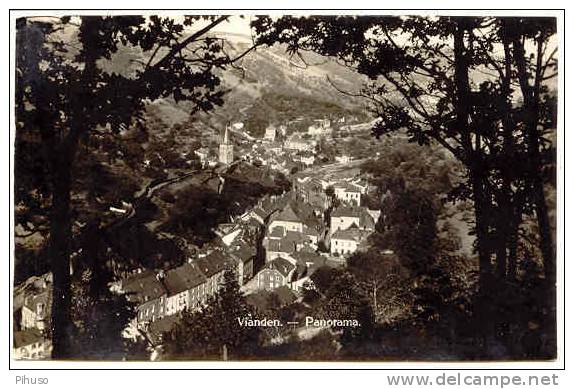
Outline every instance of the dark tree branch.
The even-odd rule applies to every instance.
[[[218,25],[227,20],[230,16],[221,16],[212,22],[207,26],[189,36],[180,43],[177,44],[172,47],[169,52],[156,63],[149,68],[160,68],[167,64],[174,56],[187,46],[195,41],[200,37],[204,35],[210,31]]]

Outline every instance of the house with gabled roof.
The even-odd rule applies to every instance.
[[[337,230],[331,237],[331,242],[330,251],[332,254],[343,255],[347,255],[352,254],[358,250],[360,244],[369,236],[371,232],[354,227],[344,230]]]
[[[218,250],[215,250],[205,257],[196,259],[193,263],[206,278],[205,289],[205,297],[216,293],[223,281],[224,273],[231,265],[230,260],[226,258],[223,252]],[[192,307],[194,302],[194,296],[192,293],[191,297]]]
[[[51,358],[52,345],[51,341],[39,330],[35,328],[31,329],[27,329],[23,331],[14,331],[13,341],[14,357],[17,360],[39,360]]]
[[[269,219],[268,230],[270,232],[277,226],[282,226],[288,231],[292,231],[303,232],[305,226],[312,229],[319,231],[321,224],[319,216],[321,211],[310,205],[299,201],[291,200],[278,212],[274,213]]]
[[[142,326],[166,315],[165,306],[165,302],[169,292],[165,284],[160,281],[162,274],[157,274],[150,271],[146,271],[134,275],[121,281],[121,290],[125,296],[127,301],[136,304],[136,320],[138,325]]]
[[[291,254],[304,248],[309,248],[313,251],[317,249],[319,239],[323,232],[323,227],[314,207],[301,202],[291,201],[286,204],[284,208],[270,216],[266,234],[263,241],[263,246],[266,250],[266,260],[267,262],[275,258],[280,257],[289,259]]]
[[[309,150],[314,146],[314,142],[304,140],[300,134],[296,132],[289,136],[287,140],[285,141],[284,148],[290,150],[296,150],[300,151]]]
[[[303,250],[314,251],[317,249],[318,235],[316,231],[305,226],[303,229],[304,232],[290,231],[281,226],[276,226],[264,239],[263,246],[266,250],[266,262],[278,257],[290,259],[293,253]]]
[[[164,282],[169,292],[166,300],[165,307],[166,315],[172,315],[189,308],[195,308],[206,299],[205,292],[205,288],[206,278],[196,267],[189,263],[186,264],[166,272]],[[195,300],[192,303],[192,294]]]
[[[296,266],[286,259],[281,257],[277,257],[266,264],[263,268],[256,276],[257,288],[265,290],[272,290],[288,284],[292,275],[296,268]]]
[[[287,231],[292,231],[303,232],[303,222],[301,218],[296,214],[291,204],[289,203],[279,212],[271,216],[270,222],[268,226],[268,231],[272,231],[276,227],[283,227]]]
[[[256,255],[256,250],[254,247],[243,242],[229,249],[228,253],[232,259],[236,261],[237,267],[237,273],[240,285],[242,285],[246,282],[253,278],[254,274],[254,263]]]
[[[351,181],[352,184],[360,190],[362,194],[366,194],[367,193],[371,190],[375,188],[369,184],[368,180],[363,177],[357,177]]]
[[[297,242],[291,239],[282,238],[280,239],[275,239],[269,240],[265,242],[266,254],[266,262],[269,262],[276,258],[280,257],[285,258],[290,258],[291,254],[297,251]]]
[[[36,329],[43,331],[49,327],[52,303],[52,287],[50,286],[38,293],[37,294],[29,295],[25,297],[21,312],[21,327],[25,329]]]
[[[359,229],[369,231],[371,232],[375,230],[375,224],[376,222],[366,208],[362,207],[350,206],[344,205],[336,208],[332,211],[330,221],[330,232],[332,234],[338,230],[345,230],[352,227],[353,225]]]
[[[218,226],[214,231],[215,233],[221,240],[226,246],[230,246],[236,238],[240,236],[242,232],[241,226],[237,223],[223,223],[218,225]]]
[[[341,201],[352,205],[361,206],[361,196],[363,192],[362,188],[352,183],[346,181],[342,181],[333,185],[334,193],[335,197]]]
[[[293,183],[293,192],[297,200],[301,201],[319,209],[324,210],[328,208],[330,203],[330,199],[326,194],[325,189],[327,188],[323,185],[322,181],[317,178],[306,175],[299,175],[294,178]]]
[[[224,272],[230,268],[237,269],[237,261],[232,256],[220,250],[214,250],[203,257],[197,258],[183,265],[167,271],[161,271],[157,273],[149,271],[133,275],[121,282],[120,291],[124,293],[127,300],[137,305],[137,326],[147,328],[150,323],[176,314],[185,310],[194,310],[204,305],[209,297],[215,294],[223,282]],[[246,256],[239,251],[235,250],[235,258]]]
[[[289,200],[288,196],[271,196],[267,195],[257,204],[250,213],[250,217],[256,220],[259,224],[265,225],[270,217],[272,215],[282,209],[286,205]]]

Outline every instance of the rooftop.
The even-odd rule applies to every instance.
[[[340,181],[342,182],[337,182],[334,186],[335,188],[339,188],[343,189],[347,192],[359,193],[361,192],[360,188],[356,185],[352,183],[350,183],[346,181]]]
[[[223,252],[219,251],[214,251],[205,257],[196,259],[194,263],[197,267],[206,277],[210,277],[220,272],[225,270],[227,266],[227,260]]]
[[[375,221],[372,216],[366,208],[362,207],[350,206],[344,205],[336,208],[332,211],[331,217],[340,217],[359,218],[359,225],[358,225],[361,229],[374,230],[375,226]]]
[[[332,213],[331,212],[331,217],[353,217],[360,218],[362,213],[362,212],[361,208],[344,205],[343,205],[334,209]]]
[[[295,251],[295,243],[291,240],[282,239],[279,239],[275,240],[270,240],[267,245],[267,251],[273,252],[292,253]]]
[[[234,256],[239,259],[243,262],[246,262],[250,260],[256,255],[256,251],[255,248],[246,244],[241,244],[229,253],[233,256]]]
[[[285,228],[282,226],[275,226],[270,232],[268,235],[269,238],[281,238],[285,236],[286,235]]]
[[[299,252],[293,253],[292,257],[298,261],[301,261],[306,263],[309,262],[317,262],[322,264],[326,261],[325,257],[324,257],[319,254],[315,252],[301,251],[297,251]]]
[[[273,217],[273,221],[274,220],[293,222],[301,222],[301,218],[296,214],[291,204],[287,204],[287,206],[280,212]]]
[[[165,283],[171,295],[173,295],[193,288],[205,282],[205,277],[194,265],[187,263],[183,265],[168,271],[165,276]]]
[[[365,238],[369,233],[354,227],[355,228],[350,228],[346,230],[338,230],[332,235],[332,239],[354,241],[359,242]]]
[[[44,308],[42,311],[42,316],[45,317],[49,315],[50,311],[49,307],[51,303],[52,299],[52,291],[51,287],[48,289],[44,290],[39,293],[27,296],[24,300],[24,306],[33,311],[37,313],[37,308],[38,304],[43,304]]]
[[[215,231],[215,233],[219,236],[224,236],[230,233],[240,226],[235,223],[220,223]]]
[[[287,260],[281,257],[277,257],[265,265],[265,268],[279,271],[284,277],[288,277],[291,272],[295,269],[295,266],[292,264]]]
[[[18,331],[14,332],[13,344],[15,348],[25,347],[25,346],[39,342],[45,340],[41,332],[35,329],[30,329],[23,331]]]
[[[153,299],[158,298],[167,292],[161,283],[157,278],[155,273],[148,271],[130,277],[122,281],[122,289],[125,293],[127,300],[131,302],[140,303]]]
[[[364,210],[365,211],[361,213],[360,220],[360,227],[364,229],[370,230],[374,230],[376,222],[372,215],[365,209],[363,207]]]

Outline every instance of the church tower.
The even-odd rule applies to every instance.
[[[223,140],[219,147],[219,162],[223,164],[232,164],[234,157],[233,149],[233,145],[230,140],[229,126],[226,126],[224,135]]]

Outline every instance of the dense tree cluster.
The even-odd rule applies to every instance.
[[[263,137],[265,133],[265,129],[270,125],[278,126],[282,124],[288,124],[288,132],[302,132],[306,133],[308,127],[313,124],[313,120],[318,119],[346,117],[355,117],[359,121],[363,121],[367,119],[367,115],[363,112],[356,110],[352,110],[339,106],[334,103],[320,101],[310,97],[302,96],[291,96],[272,92],[264,94],[254,102],[254,104],[245,112],[246,116],[245,125],[252,136],[259,137]]]
[[[222,359],[225,355],[230,359],[248,358],[256,353],[260,343],[260,328],[240,325],[238,319],[256,318],[256,314],[252,307],[248,305],[239,287],[236,274],[229,270],[224,273],[224,282],[220,289],[213,297],[209,299],[201,310],[193,312],[186,311],[171,332],[167,335],[166,340],[165,354],[168,359]]]
[[[120,334],[134,314],[131,306],[108,290],[118,273],[137,266],[160,268],[181,262],[184,253],[174,241],[159,240],[145,224],[160,214],[157,204],[146,196],[146,190],[173,174],[199,164],[192,152],[203,144],[198,139],[189,146],[189,157],[177,151],[177,139],[157,134],[164,130],[201,136],[193,122],[195,112],[207,113],[224,103],[221,72],[258,46],[282,44],[292,56],[314,51],[356,71],[368,80],[359,90],[347,93],[363,98],[376,119],[371,135],[381,140],[380,154],[361,167],[378,190],[365,201],[383,212],[369,243],[370,247],[351,257],[344,269],[320,268],[312,276],[313,286],[305,289],[302,303],[278,308],[269,313],[283,318],[306,314],[359,320],[360,327],[324,331],[315,338],[272,345],[266,332],[237,325],[237,317],[258,316],[246,302],[232,273],[226,273],[224,286],[201,312],[186,312],[167,339],[166,353],[173,358],[240,358],[277,355],[318,358],[395,356],[391,345],[399,333],[415,351],[421,342],[433,342],[461,358],[553,358],[556,354],[556,258],[553,221],[556,165],[556,20],[551,18],[390,16],[252,17],[255,45],[232,58],[212,30],[229,19],[225,16],[185,16],[184,18],[127,16],[31,17],[17,20],[16,69],[15,215],[18,238],[39,237],[34,248],[17,244],[16,281],[51,270],[54,300],[50,332],[54,358],[123,358],[127,351]],[[291,184],[282,176],[263,176],[263,168],[209,175],[205,180],[219,181],[218,187],[200,191],[195,187],[179,193],[161,192],[160,200],[172,208],[157,229],[201,245],[212,238],[212,227],[243,211],[266,193],[282,194]],[[258,100],[248,112],[247,127],[259,134],[273,122],[295,120],[294,128],[305,129],[311,119],[339,113],[362,115],[328,103],[270,93]],[[149,104],[165,99],[183,103],[192,116],[186,125],[171,127],[155,116]],[[338,148],[321,140],[316,149],[330,161],[340,149],[370,158],[374,142],[351,132]],[[137,201],[138,213],[132,221],[108,222],[110,206],[126,206]],[[460,223],[470,222],[476,260],[465,251]],[[316,111],[305,120],[295,121],[306,111]],[[265,117],[265,111],[281,112],[278,117]],[[411,144],[384,142],[398,138]],[[336,204],[332,187],[326,193]],[[464,220],[452,217],[455,208]]]
[[[495,335],[499,314],[505,308],[494,303],[505,294],[524,293],[523,297],[537,306],[538,314],[501,318],[501,326],[512,326],[512,319],[542,329],[540,352],[545,355],[555,354],[555,252],[545,187],[551,185],[555,151],[551,139],[556,127],[556,95],[553,83],[557,75],[556,20],[551,18],[526,18],[393,16],[387,17],[327,16],[283,17],[278,18],[262,17],[252,22],[261,44],[286,44],[288,52],[300,54],[309,51],[328,56],[368,77],[369,81],[357,94],[366,98],[378,120],[372,132],[377,136],[405,133],[411,141],[423,145],[439,145],[463,165],[466,178],[451,194],[454,199],[471,200],[474,207],[475,248],[478,255],[480,292],[474,314],[487,320],[483,341]],[[527,240],[522,230],[531,228],[529,222],[534,216],[537,224],[540,258],[520,256],[518,248]],[[535,293],[512,285],[522,285],[533,277],[539,280]],[[529,274],[517,271],[519,267],[538,268],[537,262],[543,263],[544,277],[534,270]],[[413,234],[432,235],[432,230],[419,230]],[[420,195],[406,192],[413,199],[424,202]],[[546,296],[542,305],[537,295]],[[435,273],[438,284],[442,277]]]
[[[52,314],[53,358],[67,357],[72,350],[67,335],[70,331],[71,281],[69,270],[73,226],[72,187],[75,181],[74,168],[83,146],[102,133],[108,138],[128,128],[141,126],[147,102],[170,96],[176,101],[188,101],[192,111],[208,111],[221,104],[224,92],[215,71],[226,67],[239,57],[231,58],[226,52],[222,42],[210,33],[216,26],[228,20],[228,15],[216,16],[187,16],[178,22],[169,17],[105,16],[22,18],[17,21],[16,96],[16,157],[15,161],[17,222],[29,229],[39,229],[38,223],[28,223],[33,215],[45,215],[49,240],[48,248],[54,282],[54,305]],[[109,66],[116,63],[118,53],[127,50],[142,53],[145,60],[136,59],[119,71]]]

